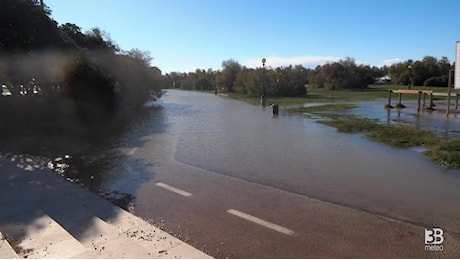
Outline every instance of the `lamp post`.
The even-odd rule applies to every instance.
[[[412,66],[410,65],[408,65],[409,73],[409,80],[408,87],[409,91],[411,89],[412,79],[412,74],[411,70]]]
[[[265,65],[266,59],[264,58],[261,59],[263,67],[262,74],[262,95],[260,101],[262,106],[264,106],[266,105],[265,90]]]

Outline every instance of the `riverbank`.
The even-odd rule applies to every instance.
[[[89,186],[94,185],[97,191],[129,194],[133,196],[134,214],[214,257],[255,258],[298,258],[326,256],[347,257],[395,256],[410,257],[440,256],[423,252],[423,228],[441,227],[446,233],[445,253],[458,256],[458,248],[449,243],[458,241],[460,213],[457,206],[460,192],[457,171],[444,169],[432,163],[417,152],[410,150],[396,149],[370,141],[360,136],[341,133],[330,127],[315,123],[312,119],[280,112],[280,116],[271,116],[269,107],[254,106],[240,101],[204,93],[171,90],[159,103],[159,107],[143,120],[131,126],[126,132],[79,155],[71,153],[70,170],[87,174]],[[228,209],[235,209],[293,230],[298,236],[279,236],[236,218],[228,213]],[[366,102],[346,111],[354,113],[386,114],[379,99],[371,104]],[[190,196],[183,196],[162,188],[158,182],[187,192]],[[395,220],[402,223],[411,223],[417,227],[408,231],[394,224]],[[29,159],[24,155],[16,159],[17,163],[27,165]],[[396,110],[391,110],[388,120],[399,120]],[[389,223],[374,223],[383,217],[391,219]],[[59,164],[66,164],[61,159],[48,158]],[[392,251],[396,246],[402,250]],[[363,240],[368,246],[363,249]],[[406,119],[404,112],[400,118]]]
[[[311,103],[339,103],[348,102],[369,101],[382,98],[388,98],[388,90],[407,89],[407,86],[395,85],[369,85],[368,89],[354,89],[332,90],[321,88],[316,88],[308,89],[307,95],[303,96],[289,97],[276,97],[266,96],[266,104],[291,105],[295,105]],[[239,93],[226,93],[229,97],[245,101],[252,104],[259,105],[260,103],[260,97],[252,97]],[[447,87],[434,87],[414,86],[410,89],[417,90],[432,90],[435,92],[447,92]],[[404,100],[417,100],[417,95],[404,95]]]
[[[338,131],[351,134],[364,134],[364,136],[374,141],[392,146],[392,147],[404,149],[414,147],[424,147],[427,149],[423,153],[434,162],[443,166],[456,169],[460,168],[460,140],[443,140],[435,133],[431,131],[421,129],[415,126],[406,124],[402,125],[382,124],[377,120],[353,114],[344,114],[330,113],[356,108],[357,106],[353,104],[334,104],[332,105],[324,105],[305,107],[293,108],[285,110],[289,113],[308,115],[309,114],[316,116],[316,122],[336,128]]]
[[[425,147],[424,154],[434,162],[445,167],[457,169],[460,168],[460,141],[456,139],[446,140],[440,137],[433,131],[421,129],[417,126],[406,124],[391,125],[385,124],[367,116],[357,115],[352,113],[342,114],[336,112],[353,109],[357,107],[357,102],[364,102],[378,99],[383,100],[388,97],[388,90],[401,89],[405,86],[387,85],[371,85],[367,90],[342,90],[334,91],[322,89],[311,89],[306,97],[267,97],[267,104],[274,103],[284,106],[284,110],[288,113],[297,114],[301,114],[305,116],[315,118],[316,122],[334,127],[341,132],[353,134],[362,134],[371,140],[389,145],[396,148]],[[259,104],[259,99],[249,97],[235,93],[230,93],[229,97],[242,100],[254,104]],[[448,90],[444,87],[411,87],[415,90],[425,90],[429,89],[438,92],[445,92]],[[404,100],[409,102],[416,99],[418,95],[404,95]],[[382,111],[385,105],[382,101]]]

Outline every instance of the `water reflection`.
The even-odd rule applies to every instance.
[[[112,128],[104,127],[97,129],[87,136],[78,136],[74,138],[61,136],[28,138],[25,141],[21,139],[8,139],[4,144],[0,157],[14,163],[18,168],[29,171],[48,169],[62,176],[72,182],[81,184],[92,191],[105,197],[123,208],[133,210],[133,203],[134,195],[140,184],[153,177],[153,173],[148,169],[155,164],[140,160],[132,154],[133,149],[144,146],[146,142],[150,142],[148,136],[166,132],[170,126],[166,118],[164,107],[155,103],[146,108],[137,112],[130,121],[121,121],[125,125],[117,125],[111,124]]]
[[[460,121],[457,113],[454,109],[448,118],[443,110],[436,111],[417,111],[417,101],[405,101],[404,104],[407,107],[403,109],[383,109],[383,105],[385,104],[385,99],[378,100],[369,102],[357,102],[358,107],[344,112],[345,113],[360,115],[364,117],[376,119],[383,123],[398,124],[406,124],[414,126],[414,125],[421,129],[432,131],[438,134],[442,138],[447,140],[456,139],[460,139]],[[438,103],[439,107],[441,107],[442,103]]]
[[[116,204],[134,213],[134,205],[133,201],[139,185],[155,176],[151,169],[156,163],[143,160],[135,156],[136,150],[150,142],[149,136],[164,134],[170,127],[169,121],[165,120],[167,114],[165,107],[153,102],[145,111],[140,111],[138,115],[134,116],[135,120],[126,125],[118,134],[102,139],[89,150],[75,155],[71,165],[71,170],[66,172],[66,176],[76,178],[85,178],[83,181],[91,190],[100,194]]]
[[[192,115],[175,115],[181,119],[176,121],[173,127],[180,132],[175,159],[179,161],[219,173],[318,198],[325,200],[420,223],[433,223],[460,230],[460,224],[456,221],[460,216],[460,210],[457,201],[460,196],[460,185],[459,172],[445,169],[434,164],[422,155],[410,149],[406,150],[396,149],[369,141],[358,135],[341,134],[332,128],[320,125],[309,119],[283,114],[274,119],[269,112],[243,102],[196,94],[189,96],[182,93],[172,101],[192,105],[197,112]],[[350,112],[384,120],[388,118],[387,111],[382,108],[385,103],[362,105]],[[422,127],[440,127],[431,125],[430,119],[419,118],[403,111],[391,111],[392,123],[410,123],[417,122]],[[442,172],[449,172],[448,176]],[[166,97],[167,102],[172,100]]]
[[[446,169],[434,164],[415,149],[396,149],[367,140],[361,136],[339,133],[333,128],[316,123],[311,119],[286,114],[281,111],[279,117],[273,117],[269,109],[210,94],[169,90],[147,113],[139,115],[139,119],[111,138],[97,141],[89,150],[73,154],[70,175],[72,170],[93,188],[107,197],[117,200],[133,211],[132,203],[138,188],[142,183],[155,177],[155,167],[166,161],[178,161],[222,174],[360,209],[431,226],[438,226],[460,232],[460,208],[457,203],[460,196],[460,171]],[[460,124],[454,116],[445,120],[445,115],[439,116],[435,113],[412,113],[413,107],[409,102],[407,108],[401,111],[384,109],[385,100],[371,102],[360,102],[358,107],[346,112],[378,119],[385,123],[397,124],[414,124],[420,127],[436,131],[450,138],[457,137]]]

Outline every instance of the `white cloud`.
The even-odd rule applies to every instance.
[[[388,59],[384,60],[382,65],[381,66],[387,65],[385,66],[390,66],[397,63],[403,62],[404,61],[400,58],[391,58],[393,59]]]
[[[278,67],[293,65],[293,66],[298,65],[302,65],[308,68],[313,68],[317,66],[317,65],[321,65],[325,64],[329,62],[334,62],[344,58],[343,57],[323,56],[307,56],[289,57],[267,56],[266,59],[266,66],[275,68]],[[242,65],[251,68],[261,67],[262,65],[261,58],[251,58],[242,63]]]
[[[291,65],[302,65],[307,68],[314,68],[318,65],[323,65],[327,63],[337,62],[337,61],[346,59],[346,57],[322,56],[304,56],[290,57],[270,56],[266,56],[266,67],[270,67],[274,68],[281,67],[285,67]],[[356,64],[360,64],[381,67],[385,65],[390,66],[396,63],[402,62],[404,61],[400,58],[385,59],[381,64],[371,64],[370,62],[362,60],[355,60]],[[257,58],[250,58],[245,61],[241,62],[237,60],[240,64],[249,68],[259,68],[263,66],[261,61],[263,57]],[[219,67],[215,66],[202,67],[191,65],[191,63],[183,66],[184,68],[180,70],[175,70],[173,71],[190,72],[194,72],[197,68],[206,70],[210,68],[214,70],[221,70],[220,64],[219,62]],[[171,71],[165,70],[163,74],[169,73]]]
[[[307,68],[314,68],[318,65],[323,65],[327,63],[334,62],[345,59],[347,57],[321,56],[307,56],[287,57],[271,56],[266,57],[266,66],[274,68],[279,67],[293,65],[302,65]],[[385,65],[390,66],[397,63],[403,62],[402,58],[393,58],[385,60],[380,64],[371,65],[369,62],[361,60],[355,60],[356,64],[360,64],[367,65],[376,66],[380,67]],[[261,58],[250,58],[241,64],[247,67],[252,68],[262,67]]]

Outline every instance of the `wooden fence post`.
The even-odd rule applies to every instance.
[[[419,91],[418,94],[418,105],[417,110],[419,113],[421,106],[421,99],[422,91]]]
[[[434,94],[430,93],[430,97],[429,104],[430,102],[429,106],[429,110],[430,108],[432,111],[433,107],[433,95]]]
[[[393,108],[391,105],[392,91],[390,88],[388,91],[388,104],[384,107],[389,108]]]

